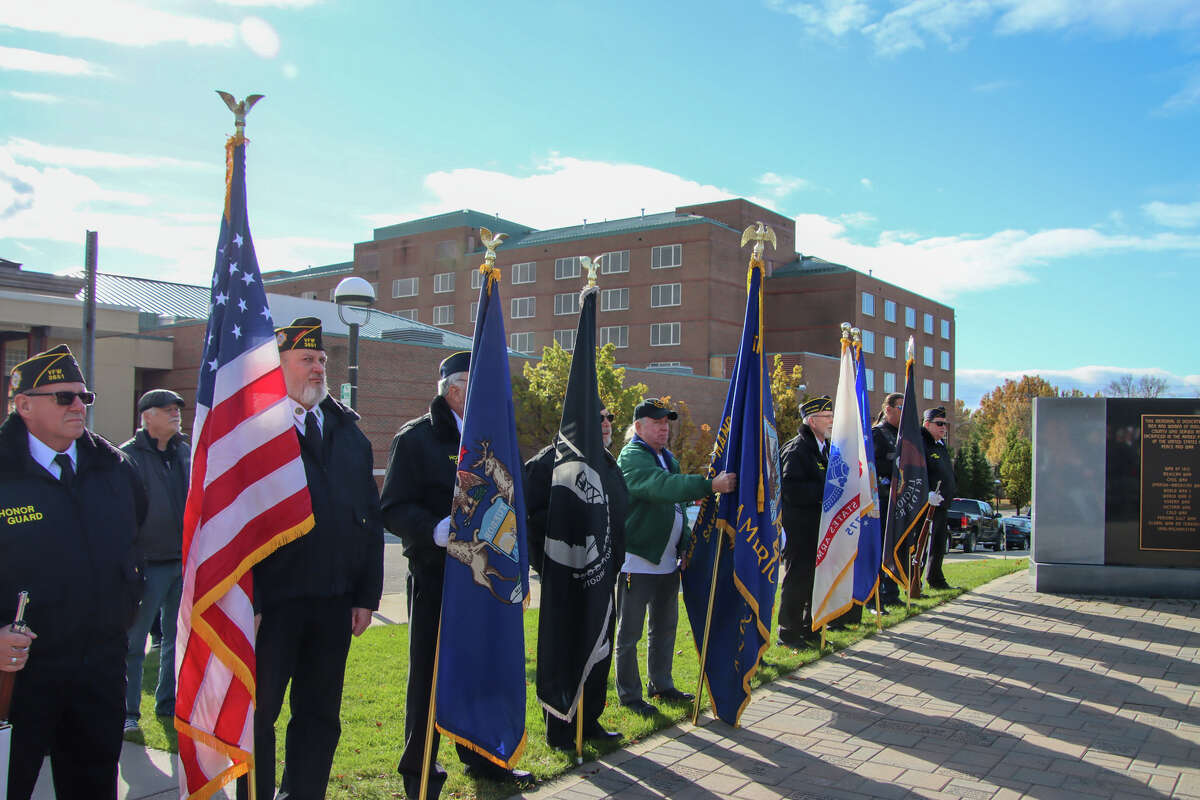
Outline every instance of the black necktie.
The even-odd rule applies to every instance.
[[[68,487],[72,485],[74,477],[74,471],[71,459],[66,453],[59,453],[54,457],[54,461],[60,466],[60,470],[59,482]]]
[[[305,424],[305,433],[304,437],[312,455],[320,460],[322,456],[322,445],[321,432],[315,414],[310,411],[306,413]]]

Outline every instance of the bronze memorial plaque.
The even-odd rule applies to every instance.
[[[1139,550],[1200,552],[1200,417],[1192,415],[1143,414],[1141,418],[1141,489]]]

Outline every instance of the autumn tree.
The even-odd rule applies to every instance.
[[[1168,381],[1162,377],[1146,375],[1136,378],[1131,374],[1125,374],[1109,382],[1103,389],[1103,395],[1109,397],[1154,398],[1165,395],[1169,386]]]
[[[1030,441],[1021,437],[1013,440],[1006,450],[1000,465],[1000,476],[1006,497],[1011,501],[1019,513],[1022,507],[1028,504],[1031,498],[1032,448]]]
[[[708,423],[696,424],[686,401],[681,400],[672,402],[670,395],[659,398],[669,404],[679,415],[677,421],[671,424],[668,447],[678,460],[681,473],[701,473],[706,471],[710,463],[716,434]]]
[[[776,353],[771,376],[771,389],[778,439],[781,445],[795,437],[799,431],[801,421],[799,388],[802,382],[802,368],[798,365],[794,365],[791,370],[785,370],[783,363],[783,357]]]
[[[1001,463],[1011,437],[1032,441],[1032,405],[1035,397],[1059,397],[1058,389],[1037,375],[1023,375],[1019,382],[1009,379],[982,397],[979,408],[971,417],[978,427],[979,444],[989,462],[993,464]]]

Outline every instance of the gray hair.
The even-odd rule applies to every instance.
[[[457,372],[439,380],[438,385],[438,395],[443,397],[447,394],[450,387],[454,385],[459,385],[468,379],[469,372]]]

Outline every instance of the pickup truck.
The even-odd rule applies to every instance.
[[[988,502],[973,499],[955,498],[951,501],[947,514],[947,525],[949,532],[949,547],[961,546],[964,553],[972,553],[976,546],[987,546],[994,550],[1001,549],[1001,527],[999,523],[1000,512],[995,512]]]

